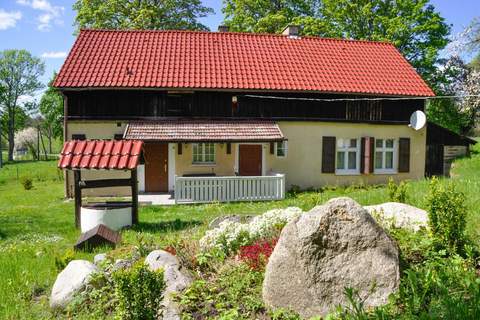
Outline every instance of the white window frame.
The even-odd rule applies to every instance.
[[[374,174],[396,174],[398,171],[398,139],[390,137],[385,138],[375,138],[374,147]],[[393,152],[393,168],[386,168],[386,152]],[[376,168],[376,162],[377,152],[382,152],[382,168]],[[386,147],[386,140],[393,140],[393,147]],[[382,139],[382,147],[377,147],[377,141]]]
[[[215,165],[216,161],[216,147],[215,143],[196,143],[192,144],[192,164],[195,165]],[[213,146],[213,161],[207,161],[205,160],[206,156],[206,145],[208,144],[212,144]],[[195,161],[195,154],[194,149],[196,148],[201,148],[201,152],[199,153],[201,156],[202,160],[200,161]]]
[[[335,175],[360,175],[360,155],[361,151],[360,146],[360,138],[336,138],[335,163]],[[348,153],[356,151],[356,169],[348,169]],[[345,140],[356,140],[356,147],[347,147],[339,148],[338,144],[340,139]],[[338,161],[338,152],[345,152],[345,160],[344,164],[346,166],[342,169],[337,169]]]
[[[288,144],[286,140],[279,142],[275,142],[275,156],[278,158],[286,158],[288,153]],[[284,153],[283,155],[279,155],[278,152],[279,147],[282,143],[284,147],[279,149],[283,149]]]

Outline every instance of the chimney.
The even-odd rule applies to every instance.
[[[229,27],[225,25],[219,25],[218,28],[218,32],[227,32],[229,31]]]
[[[299,31],[300,27],[297,25],[289,25],[283,30],[282,34],[291,37],[299,37]]]

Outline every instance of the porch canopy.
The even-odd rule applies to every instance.
[[[124,139],[131,140],[155,141],[162,142],[256,142],[273,142],[285,140],[284,136],[279,127],[274,121],[250,120],[199,120],[168,120],[146,121],[134,121],[129,123],[125,130]]]

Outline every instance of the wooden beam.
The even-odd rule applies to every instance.
[[[93,180],[86,180],[80,181],[78,185],[79,185],[80,189],[93,188],[117,187],[122,186],[131,186],[131,178],[127,178],[129,179],[115,179]]]
[[[132,224],[134,225],[138,223],[138,186],[137,171],[138,170],[134,169],[131,172],[131,187],[132,207]]]
[[[81,174],[80,170],[75,170],[74,173],[74,189],[75,209],[75,224],[76,228],[80,228],[81,224],[81,216],[82,196],[82,192],[80,186],[81,178]]]

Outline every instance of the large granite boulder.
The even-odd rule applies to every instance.
[[[335,309],[336,305],[345,305],[347,301],[344,294],[346,286],[357,290],[367,307],[385,304],[389,295],[397,290],[399,283],[399,264],[398,249],[395,243],[376,222],[366,210],[350,198],[337,198],[331,200],[322,206],[318,206],[287,224],[282,231],[280,238],[268,262],[263,287],[263,298],[266,305],[272,308],[285,308],[298,312],[302,317],[307,318],[319,315],[324,316]]]
[[[84,260],[72,260],[63,271],[59,273],[53,287],[50,299],[50,306],[53,308],[65,308],[72,300],[75,294],[83,290],[88,283],[93,273],[98,271],[98,268],[91,262]]]
[[[403,228],[418,231],[422,228],[428,228],[428,214],[426,211],[407,204],[394,202],[388,202],[383,204],[368,206],[364,207],[368,212],[378,219],[380,223],[388,226],[393,226],[397,228]]]
[[[193,280],[189,273],[182,267],[178,259],[173,255],[168,252],[161,250],[152,251],[146,258],[145,262],[149,267],[150,270],[155,271],[161,268],[164,270],[164,279],[166,287],[162,304],[162,315],[164,320],[180,320],[180,311],[173,298],[191,284]]]

